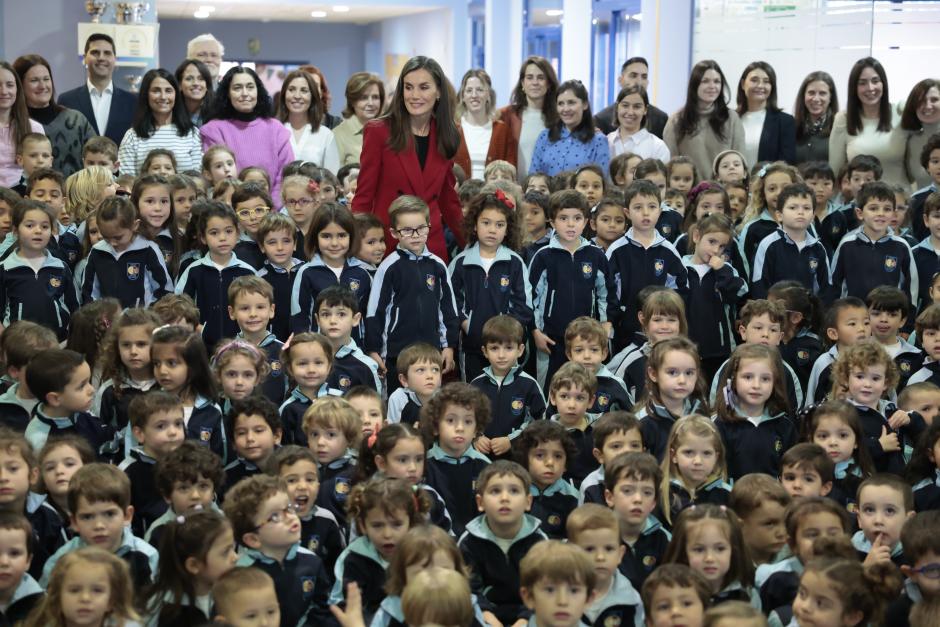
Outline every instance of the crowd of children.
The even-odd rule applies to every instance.
[[[235,170],[233,153],[222,145],[205,152],[202,171],[181,173],[155,150],[136,179],[114,177],[117,149],[106,137],[85,144],[86,168],[65,179],[40,159],[24,160],[23,189],[0,191],[0,298],[3,384],[0,390],[0,623],[37,625],[340,625],[639,626],[807,626],[940,625],[940,206],[940,134],[927,140],[921,160],[935,184],[910,203],[881,181],[877,159],[858,155],[837,175],[825,164],[761,163],[748,171],[740,154],[729,150],[704,174],[685,156],[664,163],[622,154],[604,171],[590,164],[563,176],[530,175],[521,188],[508,162],[488,164],[484,180],[460,183],[465,249],[450,248],[450,263],[428,252],[429,208],[420,198],[402,195],[388,209],[394,249],[386,256],[385,227],[375,216],[350,213],[358,165],[333,173],[303,161],[287,165],[277,199],[262,169]],[[21,154],[49,140],[30,133],[20,143]]]

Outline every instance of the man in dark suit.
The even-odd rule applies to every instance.
[[[642,57],[631,57],[622,65],[621,72],[617,80],[618,84],[621,89],[635,85],[648,89],[648,61]],[[668,114],[650,103],[646,116],[646,127],[649,132],[662,139],[664,128],[668,119]],[[616,102],[597,113],[594,118],[596,127],[606,135],[616,129]]]
[[[96,33],[89,36],[85,44],[84,64],[88,70],[86,84],[61,94],[58,101],[60,105],[80,111],[91,123],[98,135],[105,135],[119,145],[132,121],[136,110],[137,96],[113,85],[112,78],[116,64],[116,56],[114,42],[110,36],[102,33]]]

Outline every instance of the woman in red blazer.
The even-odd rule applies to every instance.
[[[495,95],[489,75],[482,69],[469,69],[463,77],[457,99],[457,115],[461,141],[454,162],[461,167],[469,178],[484,179],[484,168],[492,161],[501,160],[516,166],[517,156],[517,141],[513,136],[510,126],[495,117]]]
[[[374,213],[385,226],[386,254],[394,250],[397,240],[391,236],[388,212],[389,205],[401,195],[414,195],[424,200],[430,208],[430,229],[427,246],[431,252],[447,262],[447,254],[442,221],[451,229],[461,247],[464,241],[461,224],[463,218],[452,169],[454,157],[460,142],[460,136],[454,121],[453,89],[436,60],[418,55],[410,59],[402,69],[387,114],[365,125],[360,161],[361,167],[352,207],[353,213]]]

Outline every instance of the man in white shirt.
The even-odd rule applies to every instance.
[[[59,96],[59,105],[78,110],[87,118],[99,135],[106,135],[118,144],[130,126],[136,109],[137,97],[133,94],[114,86],[112,79],[117,62],[114,40],[108,34],[96,33],[89,36],[85,44],[84,64],[87,72],[87,76],[85,85],[63,93]]]
[[[215,84],[218,84],[220,69],[224,53],[224,45],[210,33],[198,35],[187,43],[187,50],[186,57],[189,59],[195,59],[200,61],[207,65]]]

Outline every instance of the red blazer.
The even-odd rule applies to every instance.
[[[517,163],[517,156],[518,138],[513,138],[511,128],[499,119],[493,121],[491,138],[484,164],[497,160],[503,160],[509,162],[515,167]],[[461,166],[469,179],[471,175],[471,161],[462,127],[458,125],[461,136],[461,142],[454,159],[455,163]]]
[[[386,254],[390,253],[398,242],[391,236],[388,212],[389,205],[401,195],[412,195],[422,198],[430,207],[430,231],[427,246],[432,253],[448,261],[442,221],[450,227],[462,247],[464,242],[461,224],[463,219],[460,202],[455,189],[455,178],[452,171],[453,159],[447,159],[438,152],[436,142],[436,121],[432,118],[429,137],[429,148],[424,169],[420,167],[416,151],[410,147],[399,153],[391,150],[387,143],[390,130],[385,120],[375,120],[368,122],[363,131],[363,145],[360,157],[360,172],[352,206],[353,213],[374,213],[386,227]]]

